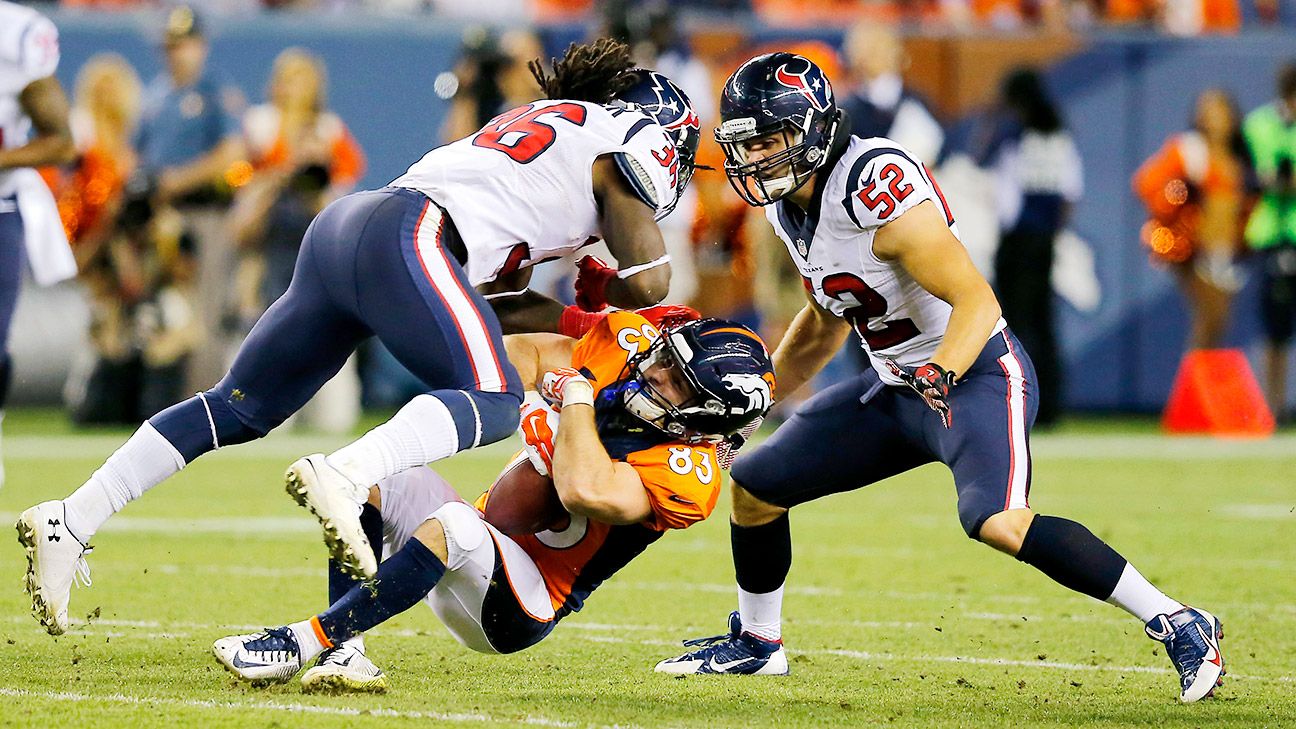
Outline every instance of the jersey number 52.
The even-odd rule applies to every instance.
[[[553,126],[539,120],[544,117],[558,118],[582,127],[586,121],[587,111],[585,107],[572,103],[562,103],[538,107],[534,102],[515,108],[494,118],[473,137],[472,145],[502,152],[520,164],[526,164],[536,159],[554,143],[557,133]]]
[[[921,332],[910,318],[901,318],[884,322],[882,328],[876,330],[869,328],[869,320],[887,315],[889,307],[884,297],[858,277],[849,273],[836,273],[823,278],[822,285],[824,294],[844,303],[857,305],[843,311],[843,316],[854,328],[873,352],[889,349],[917,337]]]

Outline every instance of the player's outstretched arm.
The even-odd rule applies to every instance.
[[[950,230],[943,215],[934,203],[928,199],[879,229],[874,241],[874,251],[882,259],[896,261],[927,291],[951,305],[952,309],[946,333],[930,361],[958,377],[967,372],[984,347],[1001,315],[1000,306],[989,284],[974,266],[966,250]]]
[[[0,149],[0,169],[64,164],[74,159],[76,153],[68,123],[69,105],[65,92],[57,79],[51,76],[33,81],[24,88],[19,98],[22,108],[32,121],[34,134],[26,145],[9,149]]]
[[[549,333],[507,334],[503,339],[507,356],[518,372],[525,389],[539,391],[540,377],[547,371],[571,366],[572,356],[577,340],[561,335]]]
[[[792,321],[772,356],[772,360],[778,381],[780,399],[785,398],[815,376],[840,349],[850,330],[849,324],[822,307],[814,299],[807,291],[807,303]]]
[[[629,184],[610,155],[596,159],[593,170],[594,193],[599,205],[601,231],[610,251],[617,259],[620,273],[606,284],[606,302],[622,308],[639,308],[659,303],[669,290],[670,267],[662,237],[654,218],[655,211],[630,189]]]
[[[647,490],[635,469],[627,463],[612,461],[599,439],[595,423],[592,385],[576,372],[548,372],[545,388],[551,394],[560,394],[562,405],[562,419],[555,436],[552,475],[559,498],[569,512],[610,524],[632,524],[648,520],[653,514]]]

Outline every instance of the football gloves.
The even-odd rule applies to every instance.
[[[577,261],[578,272],[574,284],[576,305],[587,312],[598,312],[607,307],[606,287],[617,275],[618,271],[597,257],[587,255]]]
[[[941,366],[930,362],[919,367],[911,372],[891,360],[887,360],[888,370],[921,396],[927,405],[939,415],[945,428],[952,428],[952,414],[948,400],[949,393],[955,382],[955,373],[944,370]]]
[[[528,399],[522,406],[519,428],[523,437],[524,445],[523,449],[532,464],[541,475],[551,476],[555,433],[561,416],[547,404]]]
[[[540,385],[539,392],[542,398],[557,407],[562,407],[577,404],[593,405],[593,384],[574,368],[560,368],[544,373]]]

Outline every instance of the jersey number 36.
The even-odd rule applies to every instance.
[[[538,107],[534,102],[515,108],[494,118],[473,137],[472,145],[502,152],[520,164],[526,164],[536,159],[554,143],[557,133],[553,126],[540,120],[543,116],[561,119],[578,126],[583,126],[588,112],[585,107],[574,103],[562,103]]]

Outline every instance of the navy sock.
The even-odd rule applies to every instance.
[[[356,585],[326,611],[317,616],[320,628],[333,645],[337,645],[354,636],[365,632],[393,616],[405,611],[424,599],[445,573],[446,568],[439,558],[417,539],[411,539],[402,549],[380,565],[374,580],[370,583]]]
[[[181,453],[187,463],[216,448],[243,443],[262,437],[264,433],[256,431],[243,423],[216,392],[209,390],[172,406],[153,416],[148,422]]]
[[[772,592],[784,584],[791,565],[792,555],[789,518],[786,512],[767,524],[751,527],[744,527],[731,523],[731,545],[737,583],[739,587],[747,592],[758,594]]]
[[[1028,529],[1016,559],[1033,566],[1063,586],[1101,600],[1109,599],[1117,585],[1128,561],[1079,523],[1064,518],[1036,515]]]
[[[519,407],[522,401],[519,394],[512,392],[493,392],[458,390],[441,390],[429,393],[444,404],[453,418],[457,431],[459,450],[490,444],[511,436],[517,430],[519,419]]]
[[[361,526],[371,546],[377,563],[381,563],[383,548],[382,517],[380,511],[371,504],[365,503],[362,508],[360,519]],[[336,561],[330,557],[328,575],[329,605],[335,604],[355,586],[362,583],[343,572]]]

